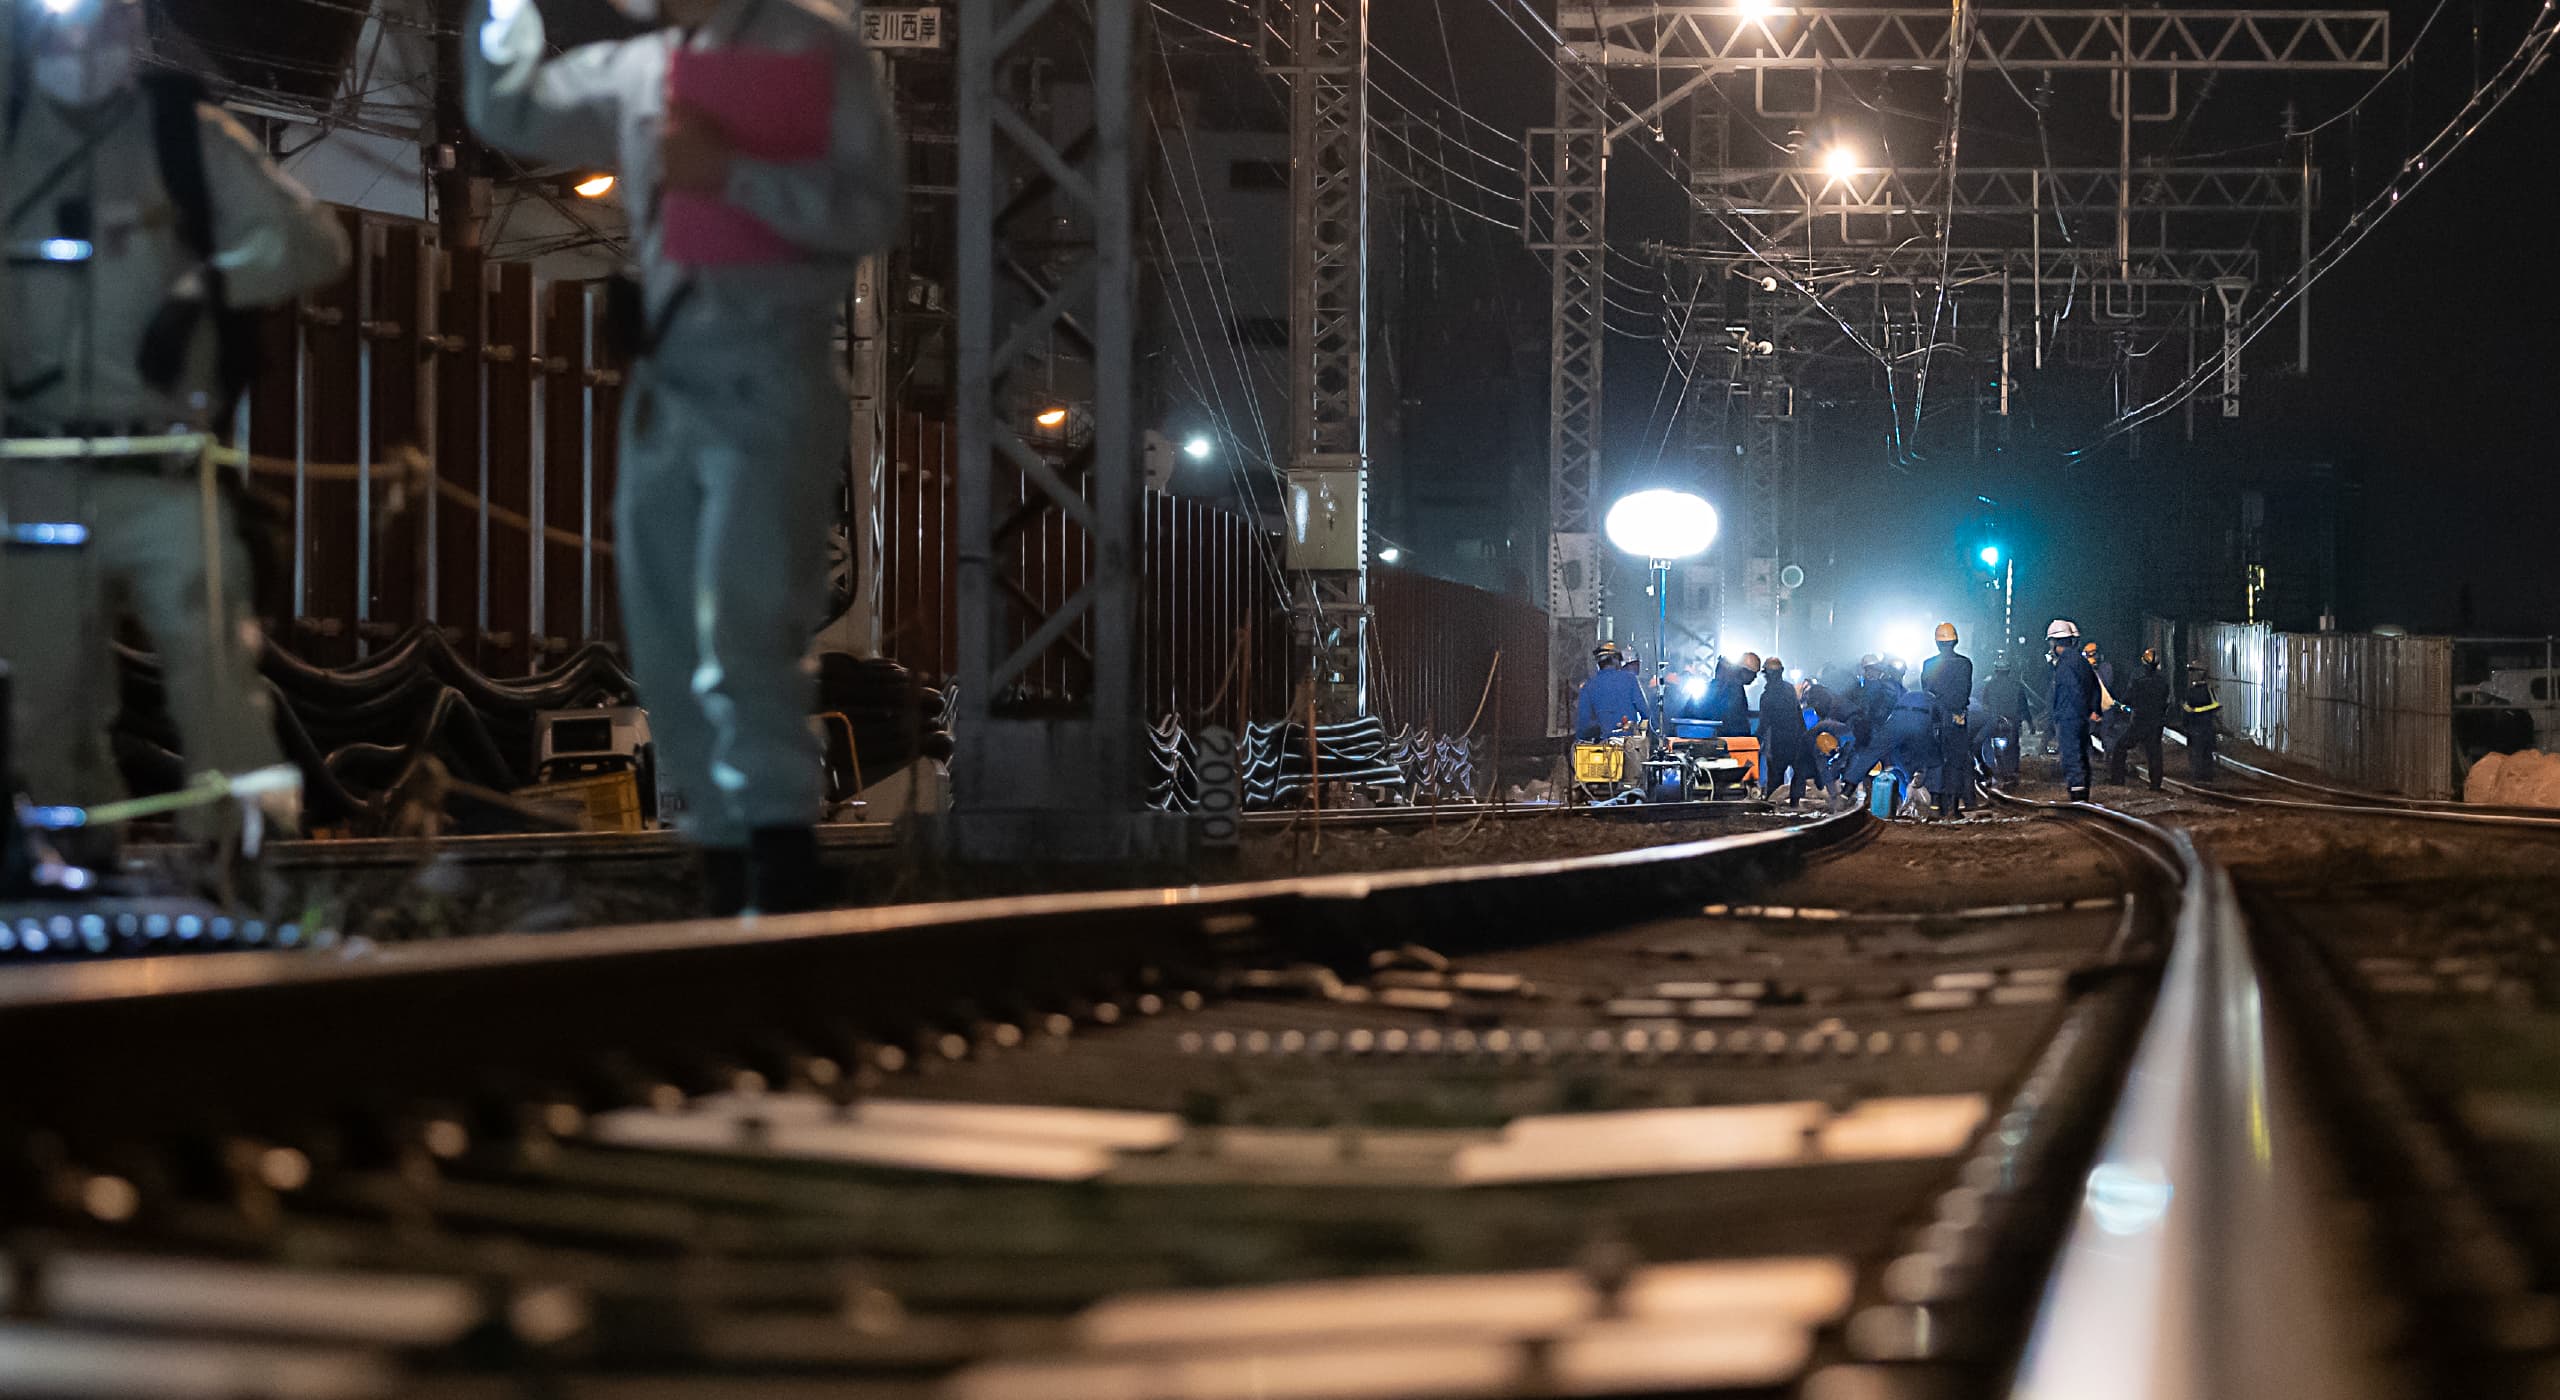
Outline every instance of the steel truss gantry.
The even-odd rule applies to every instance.
[[[959,710],[948,847],[968,859],[1120,859],[1159,852],[1171,829],[1140,811],[1136,746],[1141,733],[1135,638],[1140,469],[1133,354],[1138,289],[1134,237],[1135,114],[1143,110],[1135,63],[1144,6],[1137,0],[1091,0],[1082,8],[1043,0],[974,0],[958,13],[957,365]],[[1063,462],[1041,452],[1011,386],[1038,372],[1052,333],[1073,325],[1092,346],[1091,440]],[[1091,131],[1054,143],[1014,100],[1019,65],[1090,54]],[[1090,575],[1054,609],[1044,609],[1016,574],[1017,541],[1063,518],[1086,541]],[[1023,696],[1026,676],[1053,655],[1084,681],[1065,695]],[[1030,488],[1026,504],[1010,503],[1017,478]],[[1049,191],[1045,204],[1020,193],[1037,186]],[[1025,291],[1017,269],[1038,268]]]
[[[2031,8],[1973,8],[1966,60],[2019,70],[2145,71],[2380,71],[2390,62],[2388,12],[2380,9],[2222,9],[2162,10]],[[1955,54],[1949,6],[1861,8],[1724,4],[1561,5],[1557,23],[1564,56],[1586,63],[1657,70],[1944,71]]]
[[[1368,0],[1299,0],[1291,9],[1286,61],[1266,66],[1291,81],[1291,386],[1287,472],[1293,629],[1312,673],[1317,708],[1329,721],[1365,714],[1368,599],[1367,271],[1368,267]]]
[[[1552,622],[1550,732],[1560,732],[1570,721],[1574,691],[1594,642],[1604,599],[1602,542],[1595,500],[1602,422],[1606,256],[1605,234],[1606,94],[1598,75],[1566,72],[1556,86],[1554,126],[1530,130],[1524,201],[1530,248],[1548,253],[1551,276],[1551,381],[1548,611]]]
[[[1702,201],[1747,220],[1769,248],[1799,244],[1819,222],[1838,218],[1844,241],[1862,232],[1850,219],[1907,219],[1933,229],[1952,209],[1958,222],[1988,218],[2105,217],[2111,222],[2121,209],[2137,217],[2178,215],[2184,223],[2204,217],[2296,213],[2306,205],[2303,172],[2297,167],[2136,167],[2128,178],[2117,168],[1962,168],[1952,179],[1940,168],[1866,167],[1838,174],[1795,168],[1725,168],[1693,161],[1691,186]]]

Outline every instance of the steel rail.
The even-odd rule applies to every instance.
[[[686,859],[693,850],[675,832],[653,831],[302,839],[269,843],[263,858],[278,869],[391,867],[439,859],[469,864],[512,864],[559,860],[652,861]],[[1586,816],[1601,820],[1647,823],[1712,819],[1774,810],[1767,801],[1730,799],[1593,808],[1546,804],[1451,803],[1429,806],[1348,809],[1320,812],[1256,812],[1244,816],[1245,828],[1258,834],[1276,833],[1312,821],[1323,829],[1418,826],[1489,819],[1504,822]],[[830,851],[892,850],[900,844],[895,822],[866,821],[821,824],[817,829],[820,848]],[[143,857],[178,848],[144,844],[134,849]]]
[[[630,1076],[722,1062],[785,1076],[794,1057],[910,1045],[992,1023],[1082,1016],[1205,988],[1238,959],[1282,948],[1290,960],[1365,970],[1371,952],[1423,941],[1447,953],[1550,941],[1558,929],[1578,935],[1748,889],[1860,836],[1869,818],[1856,811],[1795,827],[1574,859],[1194,887],[888,907],[731,922],[698,922],[384,946],[357,956],[245,953],[223,958],[145,958],[32,967],[0,984],[0,1053],[44,1064],[79,1046],[80,1072],[31,1075],[0,1102],[0,1126],[99,1140],[200,1129],[288,1131],[354,1107],[466,1102],[489,1092],[585,1097],[631,1086],[600,1081],[599,1056],[634,1055]]]
[[[2035,1400],[2191,1400],[2245,1394],[2313,1394],[2350,1400],[2375,1393],[2370,1377],[2354,1360],[2362,1316],[2340,1286],[2340,1245],[2315,1212],[2338,1193],[2335,1148],[2315,1128],[2301,1009],[2275,1005],[2229,874],[2200,853],[2187,833],[2089,804],[2037,802],[1997,792],[1994,800],[2099,825],[2127,843],[2174,856],[2182,899],[2158,994],[2044,1293],[2010,1394]]]

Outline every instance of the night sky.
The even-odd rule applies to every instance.
[[[2549,533],[2560,507],[2551,419],[2560,348],[2546,328],[2560,297],[2552,240],[2551,134],[2560,130],[2560,78],[2543,72],[2315,289],[2312,376],[2293,375],[2294,319],[2282,318],[2248,351],[2244,418],[2226,424],[2208,401],[2190,447],[2175,415],[2146,431],[2136,459],[2117,444],[2075,461],[2064,455],[2107,417],[2103,375],[2021,375],[2019,418],[1976,455],[1967,411],[1940,413],[1900,464],[1884,442],[1884,410],[1852,400],[1829,408],[1807,447],[1797,556],[1840,595],[1839,649],[1866,650],[1876,619],[1958,609],[1976,578],[1967,566],[1982,530],[1995,527],[2019,558],[2022,628],[2062,611],[2121,639],[2144,611],[2237,610],[2197,599],[2238,585],[2180,550],[2206,557],[2234,523],[2220,507],[2177,510],[2180,497],[2258,477],[2298,480],[2315,463],[2332,468],[2334,487],[2275,489],[2270,512],[2299,517],[2320,497],[2337,512],[2337,609],[2343,625],[2540,633],[2560,619],[2560,571],[2551,567]],[[2511,53],[2534,8],[2501,0],[2446,0],[2415,62],[2318,138],[2325,193],[2315,227],[2322,242],[2472,90],[2475,16],[2482,73]],[[1452,62],[1465,108],[1510,130],[1546,121],[1554,72],[1512,23],[1518,0],[1443,0],[1375,7],[1375,44],[1446,93]],[[2352,74],[2315,79],[2253,74],[2187,90],[2189,112],[2175,149],[2187,155],[2247,146],[2220,163],[2283,164],[2299,158],[2280,138],[2286,100],[2315,120],[2347,110],[2375,79]],[[1677,431],[1663,452],[1664,354],[1637,336],[1610,337],[1605,496],[1690,474]],[[1634,254],[1646,240],[1683,238],[1685,198],[1636,144],[1622,141],[1611,163],[1611,243]],[[1943,84],[1931,74],[1851,80],[1884,114],[1831,100],[1907,165],[1928,163]],[[1995,76],[1977,66],[1967,88],[1966,164],[2036,164],[2031,118]],[[2051,126],[2057,164],[2113,164],[2103,79],[2059,79]],[[1479,251],[1489,275],[1517,279],[1520,300],[1544,310],[1544,259]],[[2265,285],[2290,275],[2294,230],[2282,219],[2258,231]],[[2399,51],[2438,7],[2434,0],[2397,0],[2392,38]],[[1459,396],[1406,407],[1409,421],[1483,412]],[[1977,494],[2003,501],[2000,523],[1986,527]],[[1616,264],[1638,287],[1653,285],[1632,259]],[[1639,75],[1619,74],[1620,96],[1639,96]],[[1649,299],[1622,286],[1611,295],[1640,306]],[[1414,85],[1394,74],[1390,90],[1411,98]],[[1942,358],[1942,386],[1959,373]]]

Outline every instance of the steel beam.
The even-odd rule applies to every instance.
[[[957,343],[959,716],[955,725],[954,810],[944,836],[952,851],[969,859],[1117,859],[1155,853],[1167,828],[1140,812],[1134,575],[1140,494],[1133,345],[1138,289],[1134,241],[1136,57],[1143,6],[1136,0],[1093,0],[1089,7],[1054,6],[1053,0],[986,0],[960,7],[958,52]],[[1078,476],[1042,454],[1012,386],[1041,371],[1043,347],[1070,316],[1091,330],[1093,386],[1091,472]],[[1091,133],[1056,144],[1014,97],[1034,86],[1010,81],[1022,63],[1076,63],[1090,54]],[[1019,579],[1022,535],[1063,523],[1084,538],[1090,571],[1051,611]],[[1010,218],[997,199],[1044,174],[1056,178],[1041,217]],[[1004,278],[1008,263],[1036,259],[1053,272],[1054,295],[1033,300]],[[1081,685],[1027,702],[1025,681],[1054,656]],[[1030,504],[1009,505],[1019,482]]]
[[[1943,271],[1950,286],[1998,285],[2005,274],[2017,281],[2062,286],[2204,287],[2227,280],[2256,281],[2259,256],[2254,249],[2133,248],[2129,275],[2120,275],[2113,247],[1986,248],[1959,247],[1946,250]],[[1941,275],[1941,252],[1933,247],[1915,246],[1889,249],[1827,251],[1810,256],[1778,253],[1744,255],[1720,250],[1660,248],[1664,257],[1747,269],[1771,262],[1786,267],[1824,291],[1854,285],[1938,285]]]
[[[1550,731],[1561,732],[1569,724],[1574,690],[1586,667],[1604,600],[1600,522],[1595,500],[1603,399],[1605,240],[1606,93],[1599,75],[1562,65],[1555,92],[1555,125],[1530,129],[1525,191],[1529,247],[1549,254],[1551,278],[1550,482],[1548,611],[1552,622]]]
[[[2390,62],[2390,16],[2384,10],[2129,10],[2045,9],[1974,9],[1967,59],[2025,71],[2158,72],[2251,70],[2297,72],[2382,71]],[[1947,70],[1955,44],[1948,6],[1856,9],[1723,4],[1559,5],[1558,24],[1563,54],[1591,65],[1665,70],[1850,72]]]
[[[1366,713],[1368,438],[1367,434],[1368,98],[1368,0],[1302,0],[1291,8],[1288,61],[1267,66],[1290,79],[1291,185],[1289,559],[1294,634],[1312,676],[1318,710],[1329,721]]]

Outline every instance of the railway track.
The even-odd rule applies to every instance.
[[[1860,814],[1685,846],[1538,864],[815,915],[756,926],[671,926],[392,949],[359,959],[268,954],[30,968],[0,986],[0,1049],[41,1072],[0,1106],[8,1320],[0,1322],[0,1393],[57,1395],[937,1397],[1052,1400],[1798,1393],[1826,1397],[1989,1393],[2014,1370],[2035,1395],[2161,1394],[2098,1381],[2191,1373],[2220,1383],[2240,1364],[2317,1378],[2358,1353],[2352,1338],[2269,1330],[2266,1318],[2339,1318],[2326,1285],[2348,1275],[2315,1207],[2337,1194],[2291,1031],[2250,1017],[2272,1003],[2228,880],[2172,832],[2078,808],[2046,814],[2095,843],[2036,900],[1874,899],[1896,851]],[[2181,1310],[2227,1292],[2236,1300],[2207,1346],[2174,1346]],[[2145,1256],[2150,1290],[2129,1303],[2108,1261]]]

